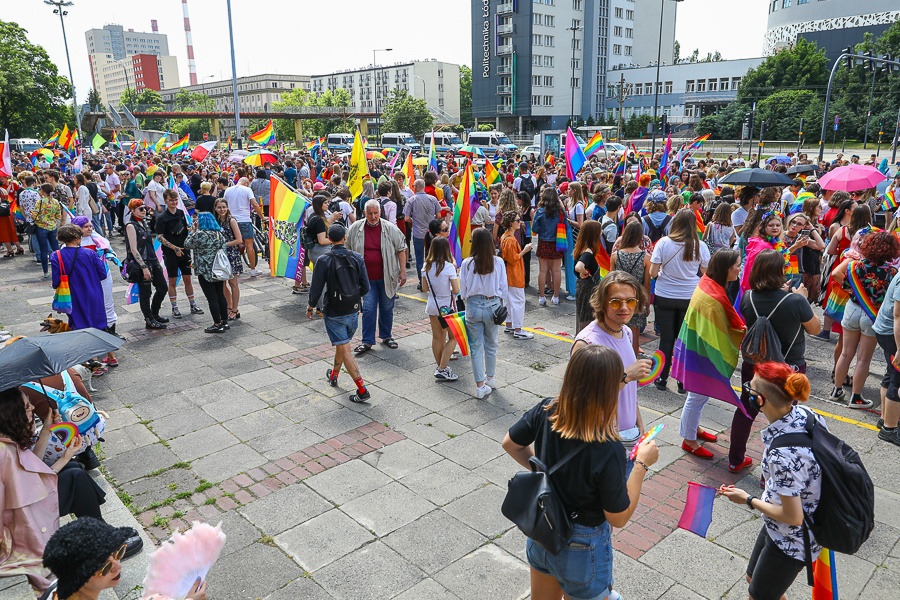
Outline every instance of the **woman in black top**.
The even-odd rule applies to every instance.
[[[532,235],[531,225],[534,214],[534,209],[531,198],[527,192],[519,192],[516,197],[519,212],[522,225],[519,230],[522,237],[522,245],[524,248],[525,242],[530,242]],[[530,249],[523,257],[525,276],[525,287],[530,287],[530,279],[532,251]]]
[[[313,266],[319,259],[330,251],[332,245],[326,233],[332,223],[342,217],[342,213],[338,210],[330,216],[326,216],[325,207],[329,200],[327,196],[320,194],[313,196],[312,205],[312,213],[309,217],[306,226],[308,234],[313,240],[314,244],[310,250],[308,256]],[[322,311],[323,294],[316,307],[316,316],[323,316]]]
[[[559,395],[544,400],[526,413],[509,431],[502,443],[504,449],[520,464],[530,470],[529,457],[537,455],[548,468],[580,446],[586,447],[562,466],[554,475],[555,488],[568,513],[575,513],[573,537],[556,557],[529,538],[526,544],[527,559],[531,567],[531,599],[536,600],[557,600],[563,596],[575,598],[618,597],[612,590],[612,564],[611,527],[625,527],[639,502],[643,478],[648,469],[658,459],[658,449],[654,441],[643,442],[638,449],[634,470],[626,480],[626,454],[616,430],[618,394],[623,382],[624,369],[620,356],[610,347],[591,345],[576,351],[570,358]]]
[[[141,199],[132,199],[128,206],[131,213],[131,219],[127,224],[125,228],[127,259],[136,261],[140,269],[139,279],[135,282],[138,286],[140,307],[145,320],[145,328],[150,329],[166,329],[169,319],[158,315],[163,300],[167,294],[168,286],[153,246],[153,239],[145,224],[147,209]],[[156,289],[151,299],[151,286]]]
[[[601,245],[602,226],[598,221],[584,221],[579,237],[576,241],[573,256],[576,261],[574,269],[578,278],[576,284],[576,333],[580,331],[594,320],[594,312],[590,302],[594,290],[599,280],[598,274],[599,268],[596,258],[597,252],[603,252]]]

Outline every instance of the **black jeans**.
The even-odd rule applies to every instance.
[[[105,502],[105,494],[99,486],[83,468],[78,462],[70,461],[58,474],[57,489],[58,493],[60,516],[74,514],[78,517],[88,516],[102,520],[100,505]]]
[[[892,358],[897,352],[897,348],[893,334],[884,335],[880,334],[876,334],[876,339],[884,354],[886,363],[886,376],[882,381],[882,387],[887,388],[886,398],[891,401],[900,402],[900,396],[898,396],[898,389],[900,389],[900,372],[893,368],[892,364]]]
[[[673,299],[662,297],[657,294],[654,301],[654,308],[655,320],[658,326],[660,339],[659,348],[667,358],[659,380],[666,381],[670,371],[674,345],[683,323],[690,301],[689,299]]]
[[[225,281],[208,281],[203,275],[198,274],[198,280],[205,297],[206,297],[211,315],[215,324],[225,324],[228,320],[227,303],[224,294]]]
[[[142,279],[139,283],[139,301],[142,313],[145,318],[152,318],[159,314],[160,308],[164,299],[167,295],[168,289],[168,285],[163,273],[160,263],[156,260],[145,261],[151,273],[151,280],[146,280]]]

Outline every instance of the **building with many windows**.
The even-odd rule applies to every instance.
[[[778,50],[794,43],[798,37],[803,37],[825,49],[830,62],[834,61],[845,48],[862,42],[867,32],[877,37],[893,24],[900,20],[900,3],[896,0],[768,0],[768,17],[763,54],[770,55]]]
[[[473,114],[478,123],[493,123],[496,128],[512,133],[529,134],[537,130],[562,128],[573,113],[585,119],[590,115],[598,116],[606,110],[607,74],[614,67],[655,63],[659,51],[662,63],[672,63],[677,2],[663,0],[473,0],[472,6],[473,68]],[[663,34],[659,39],[659,23],[662,18]]]

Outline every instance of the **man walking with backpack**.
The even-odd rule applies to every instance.
[[[358,327],[361,298],[368,293],[370,287],[364,258],[345,247],[346,230],[342,224],[332,224],[328,230],[328,237],[332,244],[332,249],[317,261],[313,274],[306,314],[311,321],[314,309],[321,295],[325,293],[323,309],[326,332],[335,350],[333,368],[326,371],[326,376],[333,387],[337,386],[338,375],[343,364],[357,386],[357,392],[348,398],[355,403],[366,402],[370,397],[350,348],[350,343]]]
[[[526,192],[531,199],[531,205],[535,207],[535,197],[539,190],[537,190],[537,182],[534,177],[534,176],[529,173],[529,168],[527,163],[523,162],[519,164],[519,175],[513,182],[513,187],[516,192]]]

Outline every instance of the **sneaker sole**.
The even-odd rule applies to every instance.
[[[867,402],[869,403],[861,404],[854,404],[852,403],[848,405],[848,408],[856,410],[863,410],[867,409],[872,408],[873,404],[872,402]]]
[[[882,430],[880,430],[878,434],[878,439],[890,443],[900,446],[900,437],[896,436],[896,431],[894,435],[889,434],[882,435]]]

